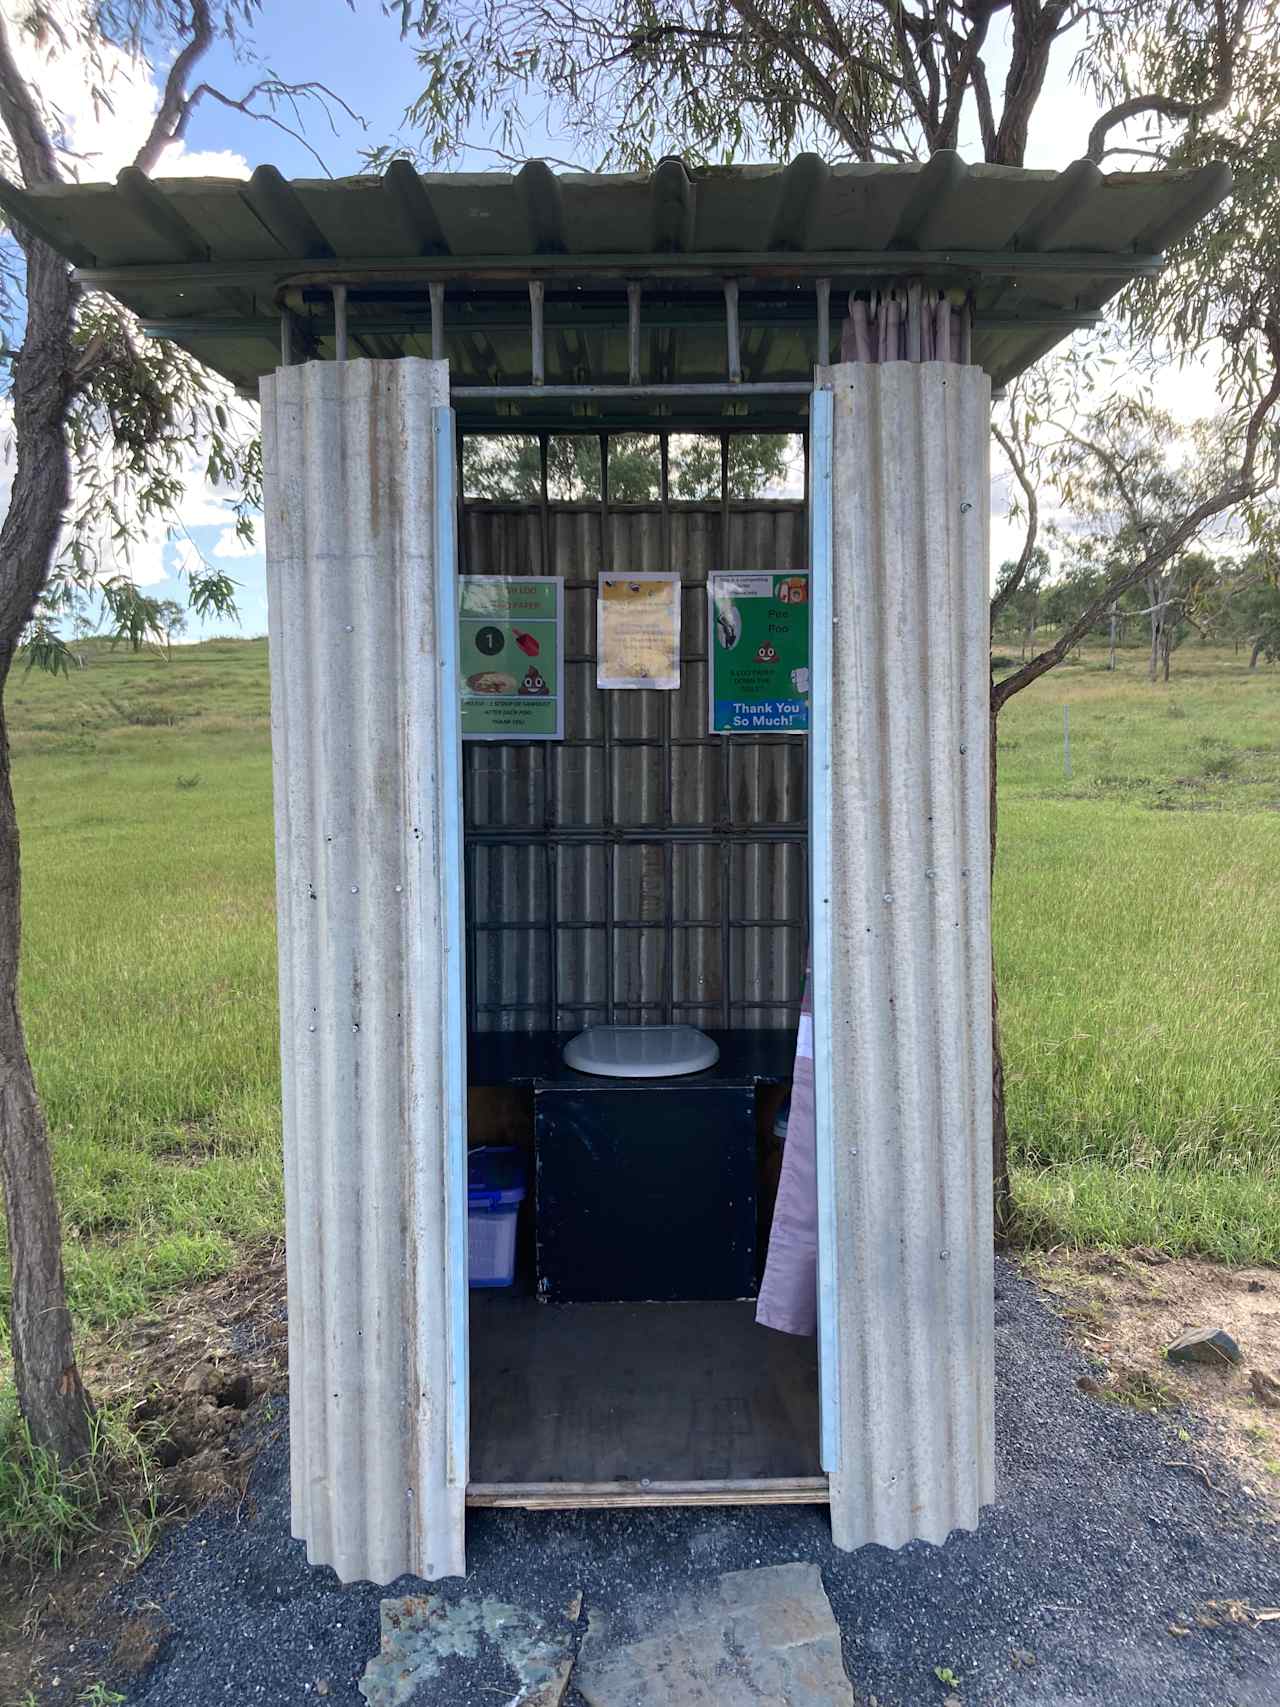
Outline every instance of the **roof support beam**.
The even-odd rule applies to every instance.
[[[242,339],[258,334],[273,339],[279,322],[268,315],[248,319],[229,317],[142,320],[142,327],[149,335],[179,340],[207,340]],[[1060,337],[1077,329],[1088,329],[1106,319],[1102,312],[1031,312],[1022,313],[1001,311],[976,314],[978,330],[1055,330]],[[427,314],[404,314],[386,317],[348,312],[350,335],[421,333],[431,328],[433,353],[436,349],[436,318]],[[816,324],[814,315],[776,320],[751,314],[749,303],[738,312],[742,328],[769,323],[775,330],[792,326],[801,331]],[[652,335],[706,326],[706,318],[680,316],[658,319],[646,325]],[[467,320],[469,329],[488,332],[528,330],[528,321],[489,320],[477,316]],[[608,331],[613,325],[622,330],[622,319],[613,322],[585,321],[576,330]],[[547,312],[544,316],[546,326],[574,329],[572,321]],[[443,299],[439,324],[442,341],[433,359],[444,359]],[[817,320],[821,350],[822,303],[820,298]],[[443,297],[443,284],[433,287]]]
[[[398,158],[389,164],[383,176],[382,183],[394,206],[399,220],[411,242],[417,245],[423,256],[447,255],[450,251],[444,232],[421,177],[408,161]]]
[[[117,175],[117,188],[127,208],[142,224],[175,252],[175,257],[185,261],[208,262],[210,250],[179,211],[174,198],[166,194],[143,172],[135,166],[124,166]]]
[[[524,197],[532,247],[540,254],[558,254],[566,251],[562,194],[559,181],[544,160],[530,160],[522,167],[515,180]]]
[[[531,366],[533,385],[542,385],[545,379],[545,344],[543,311],[545,286],[542,280],[531,280],[528,287],[531,313]]]
[[[258,166],[240,193],[242,200],[286,254],[303,255],[317,260],[332,257],[333,250],[318,226],[307,211],[293,187],[273,165]],[[235,284],[249,282],[241,277],[221,281]]]
[[[651,232],[651,248],[657,252],[674,253],[687,250],[693,247],[696,210],[696,192],[683,161],[669,157],[659,162],[653,173],[651,183],[652,227]]]
[[[96,261],[94,254],[80,243],[67,237],[59,231],[54,221],[45,217],[45,209],[29,192],[15,184],[0,181],[0,208],[12,223],[19,225],[29,235],[44,242],[68,259],[78,268],[93,267]]]
[[[724,284],[728,376],[731,382],[736,383],[741,381],[740,333],[738,311],[739,286],[735,279],[725,279]]]
[[[789,164],[782,176],[768,246],[771,251],[801,251],[805,249],[821,197],[830,176],[830,167],[816,154],[806,153],[798,156]]]
[[[730,271],[740,279],[766,279],[802,283],[827,275],[838,285],[922,275],[939,288],[967,285],[979,275],[1037,275],[1124,280],[1157,273],[1163,264],[1160,252],[1100,253],[889,249],[882,251],[812,251],[800,256],[745,252],[652,255],[538,255],[507,257],[342,258],[306,269],[284,259],[250,261],[101,267],[87,262],[77,268],[80,282],[91,288],[125,292],[135,289],[237,285],[264,290],[314,286],[327,289],[337,282],[362,285],[420,283],[430,279],[523,282],[534,276],[579,281],[721,278]]]

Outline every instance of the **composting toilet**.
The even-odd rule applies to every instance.
[[[719,1059],[719,1046],[699,1030],[686,1024],[651,1026],[590,1026],[570,1040],[562,1051],[566,1066],[587,1074],[620,1079],[665,1078],[700,1072],[714,1065]]]

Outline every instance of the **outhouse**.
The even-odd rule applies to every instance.
[[[288,182],[267,165],[245,180],[119,180],[10,194],[7,211],[140,317],[262,402],[275,787],[294,1532],[344,1579],[463,1573],[465,1508],[822,1501],[839,1547],[943,1539],[993,1499],[988,455],[991,393],[1082,326],[1227,192],[1226,175],[974,168],[945,152],[922,164],[693,169],[667,159],[651,175],[423,174],[398,161],[378,177]],[[816,1338],[757,1327],[751,1299],[771,1232],[771,1137],[799,1043],[812,1061]],[[511,1288],[468,1287],[468,1140],[525,1168]],[[681,1028],[711,1054],[608,1071],[564,1047],[598,1029]],[[772,485],[751,484],[768,439]]]

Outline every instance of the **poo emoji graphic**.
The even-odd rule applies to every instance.
[[[518,690],[520,696],[544,696],[548,694],[548,687],[546,681],[535,665],[530,665]]]
[[[760,646],[756,656],[756,662],[762,664],[771,664],[777,662],[777,651],[771,643],[766,642]]]

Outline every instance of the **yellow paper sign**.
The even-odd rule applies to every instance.
[[[601,573],[598,584],[597,619],[597,686],[603,689],[678,689],[680,682],[680,642],[681,582],[677,575],[643,573],[625,577]]]

